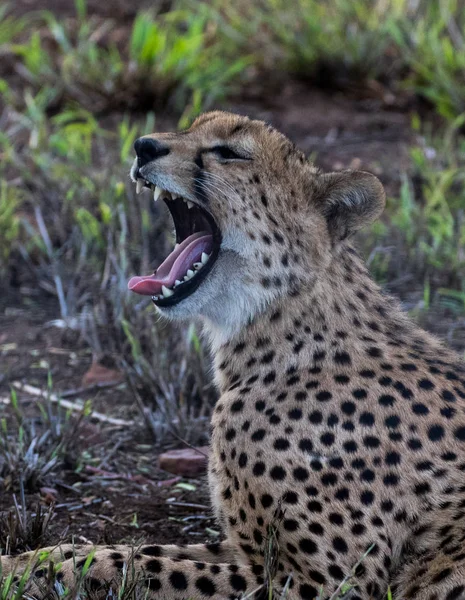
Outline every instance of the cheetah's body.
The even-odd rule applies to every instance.
[[[383,203],[382,191],[372,176],[354,173],[322,175],[307,163],[284,137],[260,123],[224,113],[212,113],[200,118],[189,133],[157,137],[171,143],[174,156],[159,160],[165,188],[169,177],[179,186],[169,166],[178,173],[189,151],[195,179],[221,176],[226,203],[208,197],[209,205],[223,232],[223,249],[210,277],[219,291],[209,303],[201,294],[212,294],[207,282],[177,307],[160,311],[170,317],[201,314],[215,350],[215,375],[221,396],[214,410],[210,472],[211,498],[227,539],[219,545],[176,548],[166,546],[141,548],[134,562],[143,572],[152,598],[235,598],[259,588],[263,595],[270,580],[276,592],[288,585],[288,599],[330,598],[349,574],[353,600],[382,600],[390,586],[394,600],[465,600],[465,367],[458,357],[406,319],[393,300],[382,295],[345,237],[379,213]],[[236,137],[253,155],[267,158],[253,164],[218,167],[204,156],[206,144]],[[102,581],[114,578],[127,550],[98,548],[92,578]],[[63,568],[65,579],[73,575],[69,558]],[[14,559],[3,559],[4,568],[10,568]],[[207,199],[197,193],[191,196],[201,202]]]

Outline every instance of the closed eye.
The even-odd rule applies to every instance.
[[[226,160],[251,160],[250,156],[243,155],[238,153],[234,150],[228,146],[224,145],[219,145],[211,148],[210,151],[215,154],[221,159]]]

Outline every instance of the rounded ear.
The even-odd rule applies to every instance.
[[[317,177],[314,201],[321,211],[327,222],[328,229],[334,244],[352,235],[364,226],[373,221],[382,213],[385,205],[385,191],[378,178],[368,172],[347,170],[341,172],[322,174]]]

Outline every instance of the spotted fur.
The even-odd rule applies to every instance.
[[[159,311],[169,318],[200,317],[214,350],[215,377],[220,394],[212,419],[212,451],[209,472],[212,500],[226,540],[214,546],[143,546],[134,558],[135,567],[144,575],[150,598],[237,598],[256,590],[265,597],[270,583],[276,593],[288,582],[288,599],[330,598],[344,579],[351,576],[352,600],[383,600],[389,587],[395,600],[465,600],[465,368],[459,357],[409,321],[392,298],[385,296],[371,278],[349,239],[354,232],[378,216],[384,205],[383,187],[375,177],[363,172],[321,173],[281,134],[262,122],[218,112],[202,115],[186,133],[157,135],[171,150],[148,166],[163,186],[203,205],[213,215],[223,234],[222,250],[207,280],[186,301]],[[128,558],[128,548],[97,548],[90,576],[98,581],[114,579]],[[207,149],[223,142],[250,153],[251,161],[223,163]],[[76,559],[66,558],[59,575],[69,582],[74,576]],[[8,572],[16,559],[4,558],[1,565]],[[84,558],[89,549],[78,548]]]

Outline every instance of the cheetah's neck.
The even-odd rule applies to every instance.
[[[302,367],[319,373],[325,369],[349,370],[355,367],[362,368],[374,359],[380,361],[385,356],[387,361],[396,352],[401,344],[410,346],[412,357],[418,347],[428,348],[433,352],[445,352],[438,341],[414,325],[402,311],[394,299],[383,294],[377,284],[373,281],[361,259],[349,244],[343,244],[339,249],[325,273],[311,289],[303,287],[295,294],[284,298],[270,306],[215,353],[215,371],[217,384],[222,392],[268,378],[274,381]]]

